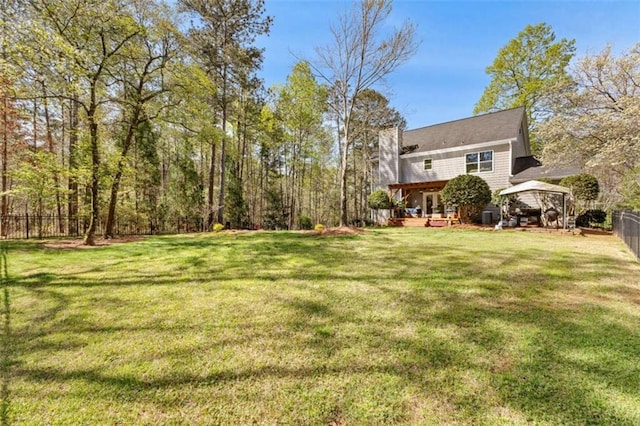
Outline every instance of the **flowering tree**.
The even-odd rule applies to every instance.
[[[608,47],[596,55],[586,57],[578,62],[573,72],[573,83],[559,88],[553,100],[555,114],[540,127],[539,137],[545,139],[545,148],[543,152],[543,161],[548,164],[574,163],[581,166],[584,170],[596,176],[601,185],[601,193],[607,207],[621,201],[620,190],[625,177],[640,163],[640,81],[640,44],[638,44],[617,58]]]

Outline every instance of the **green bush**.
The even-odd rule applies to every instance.
[[[299,225],[300,229],[305,230],[311,230],[313,227],[313,223],[312,218],[306,215],[301,215],[299,218]]]
[[[219,232],[225,229],[225,226],[223,224],[219,223],[215,223],[213,227],[213,231],[215,232]]]
[[[323,232],[325,228],[323,224],[316,224],[314,229],[319,232]]]
[[[457,207],[460,219],[464,223],[469,223],[479,217],[481,212],[485,205],[491,202],[492,198],[492,194],[487,182],[478,176],[474,175],[460,175],[450,180],[445,186],[441,194],[442,201],[447,205]]]
[[[607,213],[603,210],[599,209],[590,209],[580,214],[576,219],[576,225],[580,227],[590,227],[593,223],[601,225],[605,222],[607,217]]]
[[[624,209],[630,209],[640,211],[640,166],[638,166],[626,173],[623,180],[620,192],[624,199],[622,203],[618,206]]]
[[[574,197],[581,201],[592,201],[596,200],[599,194],[599,185],[597,180],[593,175],[587,174],[579,174],[566,177],[561,180],[559,184],[566,187],[570,188]]]
[[[376,210],[390,209],[392,206],[392,202],[389,197],[389,194],[385,191],[381,189],[372,192],[369,196],[368,200],[368,204],[371,209]]]

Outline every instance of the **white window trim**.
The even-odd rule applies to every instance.
[[[472,173],[472,174],[483,173],[491,173],[495,172],[495,150],[483,150],[481,151],[473,151],[467,152],[463,155],[465,166],[465,171],[467,174]],[[487,170],[483,171],[480,170],[480,154],[483,152],[491,152],[491,170]],[[477,154],[478,158],[477,164],[478,170],[474,172],[466,172],[468,164],[472,164],[467,162],[466,158],[468,154]]]

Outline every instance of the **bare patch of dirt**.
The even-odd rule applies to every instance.
[[[120,237],[111,239],[96,238],[94,246],[83,245],[83,239],[61,240],[53,240],[41,242],[40,246],[48,249],[63,250],[89,249],[120,244],[140,241],[144,240],[144,236],[128,236],[124,237]]]
[[[496,360],[496,362],[491,365],[490,370],[493,373],[502,373],[511,370],[514,364],[514,360],[507,356],[502,356]]]
[[[309,231],[310,234],[321,236],[328,236],[351,235],[358,235],[365,234],[367,231],[361,228],[349,227],[344,226],[342,227],[338,227],[326,228],[321,231]]]
[[[614,234],[612,233],[614,232],[601,229],[591,228],[580,228],[582,232],[584,235],[605,236],[610,236]]]

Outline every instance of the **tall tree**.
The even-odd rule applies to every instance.
[[[0,235],[6,236],[8,223],[10,178],[11,147],[16,145],[20,131],[18,122],[19,112],[15,101],[16,93],[16,83],[19,66],[14,55],[19,48],[20,34],[24,32],[26,27],[20,18],[24,14],[24,10],[20,2],[13,0],[1,0],[0,5],[0,133],[0,160],[2,164],[0,170],[0,214],[1,218],[0,225]]]
[[[268,229],[283,229],[287,227],[289,210],[285,204],[283,182],[284,158],[282,154],[285,136],[285,130],[281,120],[277,118],[273,108],[265,104],[261,112],[261,134],[259,150],[260,162],[260,179],[259,183],[261,196],[259,204],[256,209],[259,213],[261,227]]]
[[[398,111],[389,105],[389,100],[382,94],[372,89],[365,89],[358,96],[354,110],[353,127],[354,141],[352,155],[354,191],[353,207],[354,218],[358,220],[365,220],[369,217],[368,210],[368,196],[372,189],[370,188],[372,176],[371,166],[372,162],[372,154],[378,147],[378,135],[381,130],[391,127],[406,128],[406,121]]]
[[[243,184],[239,174],[239,168],[233,161],[228,163],[230,180],[229,181],[229,189],[226,197],[226,201],[228,205],[228,218],[232,228],[246,228],[248,225],[248,208],[243,193]]]
[[[152,127],[150,120],[143,120],[137,128],[135,136],[133,167],[135,171],[134,182],[136,213],[142,213],[147,219],[150,225],[151,234],[155,232],[157,228],[161,178],[160,171],[160,161],[158,153],[159,132],[155,132]]]
[[[141,33],[142,29],[128,13],[122,0],[55,0],[34,0],[30,3],[39,14],[45,26],[55,37],[55,44],[50,47],[48,59],[59,66],[65,64],[71,67],[76,78],[78,90],[81,94],[75,101],[85,113],[89,134],[89,145],[91,162],[90,207],[89,225],[85,234],[84,243],[88,245],[95,245],[95,235],[98,221],[101,155],[100,126],[101,108],[110,101],[108,86],[111,80],[109,73],[117,62],[117,56],[134,37]],[[65,92],[59,96],[67,96]]]
[[[264,0],[180,0],[181,6],[183,10],[196,16],[199,20],[189,31],[189,35],[200,59],[217,88],[216,92],[213,96],[212,118],[219,122],[222,129],[219,170],[220,176],[218,205],[216,217],[218,222],[224,223],[225,176],[227,172],[226,161],[227,128],[229,120],[229,110],[236,94],[234,90],[242,76],[248,74],[246,69],[256,69],[262,61],[262,50],[252,45],[258,35],[268,33],[272,19],[264,16]],[[215,150],[216,146],[212,143],[211,148],[209,180],[209,190],[207,204],[209,210],[208,225],[212,226],[214,218],[213,206],[214,202],[213,192],[214,188]]]
[[[564,85],[570,80],[566,69],[575,53],[575,40],[562,39],[558,41],[551,27],[545,23],[534,25],[527,25],[517,36],[500,49],[493,63],[486,68],[486,73],[492,78],[474,109],[474,114],[489,112],[524,106],[528,115],[529,129],[532,136],[532,148],[534,153],[540,153],[541,147],[535,133],[537,123],[549,114],[549,97],[559,85]]]
[[[138,127],[143,123],[156,117],[168,105],[160,103],[153,107],[149,104],[168,90],[164,79],[168,64],[177,53],[176,30],[170,21],[164,18],[169,12],[166,8],[155,8],[155,3],[133,2],[131,12],[138,25],[145,29],[125,47],[120,54],[120,63],[116,65],[116,72],[113,73],[114,79],[124,88],[116,100],[121,106],[123,112],[124,134],[119,144],[119,150],[115,173],[112,179],[104,238],[112,238],[115,218],[118,193],[127,157],[134,141]]]
[[[573,71],[573,81],[562,90],[558,90],[553,98],[555,114],[540,127],[540,137],[546,141],[542,159],[547,163],[574,163],[597,177],[602,186],[601,195],[615,195],[610,198],[610,205],[621,201],[620,191],[624,181],[640,163],[640,69],[640,44],[637,44],[619,56],[614,55],[610,46],[595,55],[582,58],[576,65]]]
[[[323,120],[327,102],[327,89],[318,83],[312,73],[310,65],[303,61],[296,64],[287,78],[287,84],[278,90],[276,105],[278,116],[282,121],[287,139],[285,164],[289,182],[287,199],[288,208],[289,228],[292,228],[301,211],[302,192],[306,171],[306,165],[316,147],[317,140],[321,138]]]
[[[392,10],[392,0],[362,0],[342,15],[330,29],[333,39],[330,45],[316,48],[317,60],[314,70],[333,88],[336,101],[336,112],[339,122],[341,140],[339,176],[340,186],[340,226],[348,224],[347,205],[347,187],[348,151],[353,142],[352,125],[353,112],[358,96],[363,90],[373,87],[411,57],[416,52],[415,28],[413,24],[405,22],[402,27],[385,34],[385,22]]]
[[[17,183],[16,188],[11,192],[15,195],[24,199],[26,205],[31,205],[35,215],[38,238],[42,238],[42,219],[45,213],[45,208],[54,206],[60,190],[56,180],[62,171],[56,163],[55,155],[48,152],[40,151],[29,152],[25,154],[21,162],[12,174]]]

